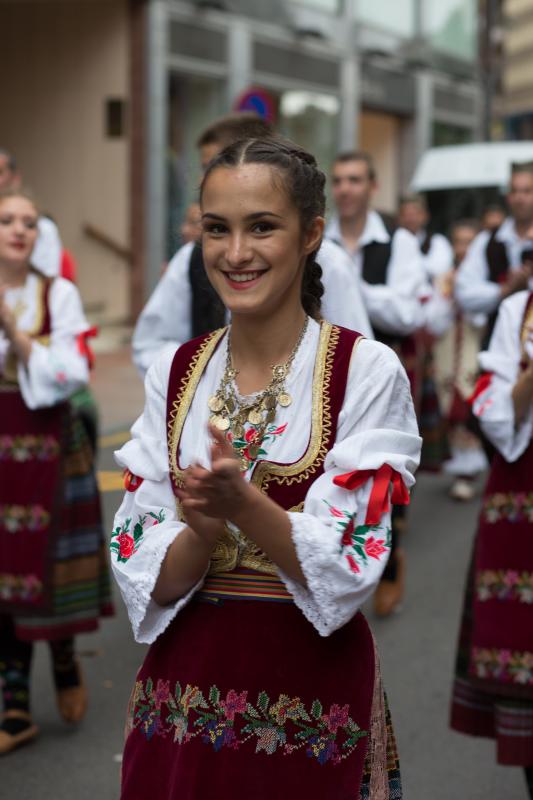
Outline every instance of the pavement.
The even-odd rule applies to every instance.
[[[496,766],[493,742],[461,736],[450,731],[447,725],[449,696],[464,583],[480,500],[464,505],[448,500],[446,477],[421,475],[411,508],[410,526],[404,542],[408,561],[407,595],[401,613],[385,620],[377,619],[369,608],[367,615],[381,652],[382,668],[398,740],[404,787],[404,800],[525,800],[527,793],[520,770]],[[130,691],[146,648],[134,643],[124,608],[116,591],[117,617],[104,623],[98,633],[79,637],[78,645],[90,695],[90,708],[85,721],[76,729],[63,724],[57,715],[46,644],[37,644],[32,685],[34,715],[42,733],[37,741],[0,761],[0,798],[23,800],[116,800],[119,796],[119,777],[125,713]],[[121,501],[121,483],[111,453],[126,438],[129,426],[143,407],[143,386],[131,364],[126,346],[112,352],[99,354],[92,387],[101,405],[102,436],[99,466],[107,531],[111,529],[114,512]],[[282,788],[276,800],[286,800]],[[218,794],[213,786],[213,800]]]

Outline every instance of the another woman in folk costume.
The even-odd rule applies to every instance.
[[[533,797],[533,424],[533,292],[520,292],[502,302],[488,351],[481,353],[479,359],[483,371],[474,394],[473,409],[484,433],[497,449],[485,491],[466,592],[453,695],[451,725],[458,732],[496,738],[498,763],[525,767],[530,797]]]
[[[393,733],[387,715],[373,639],[359,608],[372,593],[386,563],[390,540],[390,501],[407,502],[420,447],[407,378],[394,352],[345,329],[318,322],[321,292],[320,269],[313,261],[322,237],[325,179],[312,156],[287,141],[252,139],[229,146],[210,164],[202,184],[203,253],[208,276],[232,315],[232,325],[164,353],[147,373],[145,410],[117,459],[126,470],[127,492],[115,521],[111,545],[113,567],[129,612],[136,640],[152,644],[132,692],[123,767],[123,800],[152,796],[164,798],[269,798],[297,794],[329,798],[401,798],[401,786]]]
[[[88,382],[88,368],[83,337],[89,327],[82,310],[79,294],[71,283],[61,278],[47,278],[32,267],[32,251],[37,235],[37,213],[33,202],[20,190],[8,190],[0,194],[0,671],[4,708],[0,732],[0,753],[4,753],[35,737],[37,730],[30,716],[29,680],[33,640],[49,640],[59,712],[67,722],[79,721],[85,713],[87,696],[74,650],[74,634],[96,629],[99,616],[111,613],[108,573],[91,444],[69,401],[69,397]]]
[[[443,465],[444,470],[454,478],[449,490],[451,498],[462,501],[471,500],[475,494],[475,478],[488,467],[488,463],[480,440],[469,428],[468,422],[471,415],[468,399],[473,391],[479,370],[477,360],[486,319],[484,314],[466,314],[460,310],[453,296],[456,273],[480,227],[475,220],[458,220],[452,227],[451,238],[454,254],[454,269],[436,280],[434,288],[436,304],[431,301],[428,305],[429,326],[441,327],[434,332],[438,338],[434,346],[434,364],[435,378],[451,456]]]

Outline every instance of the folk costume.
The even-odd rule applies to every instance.
[[[190,243],[183,246],[171,260],[166,271],[137,321],[132,342],[134,362],[140,374],[144,376],[159,354],[167,345],[185,342],[223,326],[229,321],[229,316],[206,276],[201,248],[198,244]],[[323,318],[332,323],[359,331],[368,338],[374,338],[361,292],[360,280],[353,273],[350,260],[338,246],[329,241],[324,240],[316,259],[322,270],[322,281],[324,288],[321,311]]]
[[[483,431],[498,451],[492,465],[484,496],[468,579],[460,635],[451,713],[451,725],[456,731],[478,736],[491,737],[496,740],[498,763],[533,768],[533,543],[532,532],[533,510],[533,408],[521,423],[515,424],[512,390],[520,374],[523,349],[527,336],[527,327],[533,325],[533,293],[519,292],[502,303],[488,352],[480,353],[480,362],[483,373],[476,388],[473,410],[480,421]]]
[[[5,299],[17,318],[17,326],[34,340],[28,365],[17,360],[4,333],[0,330],[0,673],[2,678],[5,711],[14,708],[28,709],[30,641],[41,639],[55,642],[70,640],[75,634],[97,629],[99,616],[111,614],[110,587],[92,450],[84,428],[70,404],[69,397],[88,383],[88,370],[84,338],[88,328],[76,287],[62,278],[49,278],[31,269],[22,287],[7,289]],[[71,657],[66,652],[59,655],[59,660]]]
[[[262,437],[255,422],[244,422],[235,435],[246,479],[252,481],[289,513],[296,552],[307,581],[307,589],[288,577],[230,523],[217,545],[206,575],[183,597],[163,609],[150,599],[167,549],[185,527],[175,493],[186,467],[195,461],[209,467],[208,405],[220,386],[227,358],[228,332],[221,330],[164,353],[147,374],[145,411],[132,430],[133,438],[117,454],[118,463],[126,469],[127,492],[115,520],[111,544],[112,564],[138,641],[152,644],[131,695],[123,767],[123,800],[157,796],[199,800],[212,797],[213,785],[220,800],[252,797],[259,800],[300,792],[327,798],[400,798],[402,793],[397,758],[372,637],[359,608],[372,592],[385,565],[390,545],[390,500],[407,503],[420,448],[407,378],[392,351],[345,329],[310,320],[285,382],[286,395]]]

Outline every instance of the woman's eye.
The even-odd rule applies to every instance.
[[[5,225],[9,225],[12,221],[12,217],[8,216],[1,216],[0,219],[0,224]]]
[[[214,235],[220,235],[226,232],[226,228],[223,224],[219,223],[209,223],[204,226],[204,232]]]
[[[263,234],[271,232],[273,229],[272,223],[268,222],[258,222],[254,224],[253,229],[252,229],[254,233]]]
[[[29,230],[33,230],[37,228],[37,221],[35,220],[27,220],[25,223],[25,227]]]

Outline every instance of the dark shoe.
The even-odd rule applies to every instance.
[[[39,732],[38,728],[32,721],[30,714],[27,712],[13,709],[5,712],[0,727],[0,755],[4,755],[29,742],[36,738]]]
[[[80,665],[78,660],[76,660],[76,667],[78,675],[78,685],[56,690],[57,705],[60,714],[64,721],[68,723],[79,723],[84,717],[86,713],[88,705],[88,695]]]

